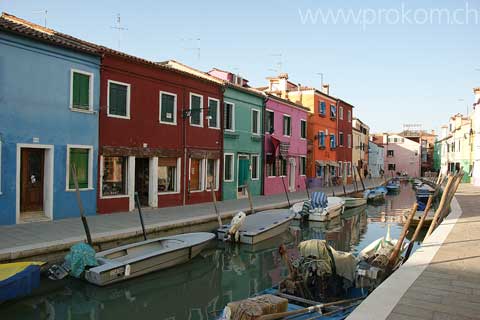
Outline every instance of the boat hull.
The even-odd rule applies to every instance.
[[[339,216],[343,213],[344,206],[341,202],[341,204],[336,204],[335,206],[331,206],[327,208],[328,210],[324,209],[322,213],[310,213],[308,216],[308,220],[311,221],[327,221]]]
[[[204,233],[205,235],[195,243],[186,243],[183,245],[172,247],[166,250],[159,250],[156,252],[146,252],[144,256],[140,255],[129,259],[128,255],[120,261],[113,259],[106,258],[105,256],[114,254],[123,250],[141,249],[142,245],[145,246],[156,241],[169,240],[174,240],[187,238],[190,234],[186,234],[172,237],[159,238],[117,248],[97,253],[97,259],[101,265],[90,269],[85,272],[85,280],[93,284],[100,286],[108,285],[157,271],[165,269],[187,262],[195,257],[207,246],[209,242],[215,238],[215,234]],[[195,235],[202,234],[202,233],[194,233]]]
[[[358,207],[363,206],[367,204],[367,200],[363,198],[346,197],[348,198],[343,198],[343,199],[345,202],[344,206],[345,208],[346,209]]]

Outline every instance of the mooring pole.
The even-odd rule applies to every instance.
[[[306,191],[308,200],[309,198],[310,200],[310,194],[308,185],[306,176],[304,179],[305,183]]]
[[[250,210],[251,212],[249,213],[253,214],[255,213],[253,204],[253,200],[248,183],[246,183],[245,188],[246,188],[249,202]]]
[[[135,201],[137,206],[140,219],[142,229],[144,240],[147,240],[147,238],[144,223],[143,217],[141,209],[140,201],[139,199],[138,192],[135,192]]]
[[[287,190],[284,180],[284,176],[280,177],[282,178],[282,181],[284,189],[288,204],[289,207],[291,207],[291,206]]]
[[[218,224],[219,222],[219,227],[221,228],[223,224],[222,223],[221,217],[219,211],[217,207],[216,194],[215,195],[214,185],[212,181],[210,184],[210,188],[212,196],[212,199],[214,207],[215,212],[217,216]]]
[[[85,215],[84,214],[84,209],[79,189],[77,173],[75,164],[72,164],[71,171],[74,184],[76,190],[76,194],[77,204],[79,208],[81,218],[82,222],[86,235],[88,244],[93,247],[93,245],[89,228],[87,220]]]

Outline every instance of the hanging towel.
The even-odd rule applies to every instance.
[[[324,192],[313,192],[311,198],[312,209],[321,208],[325,208],[328,204],[328,198]]]

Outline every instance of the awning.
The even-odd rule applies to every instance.
[[[280,143],[279,150],[281,158],[287,158],[289,150],[290,144],[291,143],[281,142]]]
[[[320,160],[316,160],[315,162],[317,166],[326,166],[326,165],[325,161]]]

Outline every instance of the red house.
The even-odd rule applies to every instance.
[[[222,88],[221,84],[172,68],[165,64],[152,62],[112,50],[103,48],[101,79],[99,150],[99,163],[98,212],[103,213],[134,210],[135,206],[134,193],[138,193],[141,205],[155,208],[211,201],[210,185],[213,183],[218,200],[221,194],[219,175],[220,170],[223,135],[221,122]]]
[[[336,158],[339,164],[338,173],[341,178],[342,176],[346,183],[352,183],[352,150],[353,145],[352,128],[353,106],[340,99],[337,99],[337,124],[338,144],[336,152]]]

